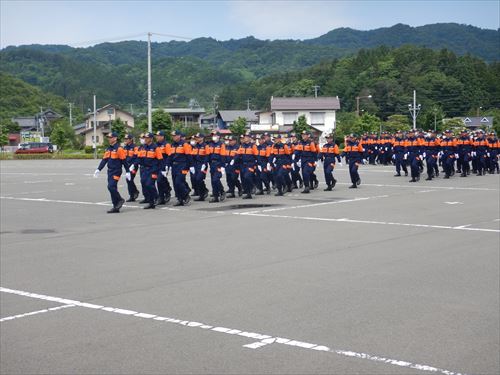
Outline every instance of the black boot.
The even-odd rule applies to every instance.
[[[243,199],[252,199],[252,195],[250,194],[246,194],[246,195],[241,198]]]
[[[209,201],[209,203],[213,203],[220,202],[219,198],[214,196],[215,197],[212,197]]]
[[[337,182],[338,181],[334,178],[333,177],[331,185],[332,189],[334,188]]]
[[[113,213],[119,213],[119,209],[118,209],[115,207],[111,208],[111,209],[106,212],[110,214]]]
[[[413,178],[408,182],[416,182],[418,181],[414,178]]]
[[[143,208],[146,209],[154,209],[155,207],[155,205],[151,203],[148,204],[148,205]]]
[[[432,180],[432,176],[429,176],[424,180],[428,181]]]
[[[307,186],[305,186],[303,191],[300,193],[306,194],[310,193],[310,188]]]
[[[183,200],[179,200],[173,205],[174,207],[183,206],[184,204]]]
[[[156,201],[156,205],[166,205],[166,200],[164,198],[160,198]]]
[[[352,185],[348,187],[351,189],[357,188],[357,185],[356,184],[352,184]]]
[[[332,185],[327,185],[327,187],[323,190],[326,191],[332,191]]]
[[[143,200],[139,201],[140,204],[150,203],[145,199],[141,199]]]
[[[121,210],[120,209],[123,205],[125,202],[125,200],[124,199],[120,199],[120,200],[114,208],[116,208],[117,210]]]
[[[276,195],[274,196],[284,196],[283,190],[280,188],[278,188],[278,192],[274,194]]]
[[[393,176],[395,177],[399,177],[402,175],[399,173],[397,173]]]
[[[260,189],[254,194],[257,195],[264,195],[264,191]]]

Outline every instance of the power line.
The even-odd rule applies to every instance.
[[[94,40],[80,42],[69,44],[68,45],[73,47],[85,45],[93,45],[106,42],[117,41],[126,39],[131,38],[135,38],[143,36],[147,36],[147,32],[142,32],[144,33],[128,35],[114,37],[98,39]]]

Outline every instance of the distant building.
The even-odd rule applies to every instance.
[[[462,117],[460,118],[464,124],[465,127],[473,129],[480,128],[489,128],[493,126],[493,119],[495,119],[491,116],[482,116],[478,117]]]
[[[210,130],[215,129],[216,127],[217,121],[217,116],[213,114],[208,114],[206,115],[201,115],[200,118],[200,125],[201,129]]]
[[[41,132],[45,128],[49,126],[54,121],[64,117],[51,109],[49,108],[44,111],[36,114],[32,116],[21,116],[12,118],[12,121],[20,126],[20,132]]]
[[[248,110],[222,110],[217,112],[216,120],[217,128],[222,129],[228,129],[230,125],[236,121],[240,117],[245,119],[249,128],[254,124],[258,124],[258,120],[257,111],[246,109]]]
[[[259,113],[259,124],[251,127],[252,131],[272,131],[285,132],[291,130],[294,122],[301,116],[305,116],[307,123],[321,135],[332,132],[336,127],[336,111],[340,109],[339,97],[271,97],[271,111]]]
[[[97,109],[96,120],[96,145],[103,145],[103,139],[111,130],[112,121],[119,119],[123,122],[127,130],[134,128],[134,118],[132,114],[126,111],[120,109],[115,105],[109,104],[101,108]],[[77,124],[74,128],[76,134],[83,135],[85,138],[84,143],[87,147],[93,145],[93,137],[94,117],[93,113],[86,114],[84,126],[81,124]]]
[[[170,114],[173,122],[180,122],[187,126],[200,126],[200,117],[205,113],[205,109],[201,107],[191,107],[187,108],[163,108],[164,111]]]

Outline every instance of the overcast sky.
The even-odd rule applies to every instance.
[[[76,0],[42,1],[0,0],[0,46],[31,44],[65,44],[77,46],[85,46],[105,41],[139,39],[145,40],[145,36],[135,37],[148,31],[165,34],[192,37],[211,37],[221,40],[241,38],[252,35],[260,39],[305,39],[317,37],[335,28],[344,27],[366,30],[402,23],[414,26],[440,22],[453,22],[491,29],[499,29],[500,8],[498,0],[469,1],[465,0],[434,1],[430,0],[410,1],[367,1],[363,0],[337,1],[300,1],[138,1]],[[172,38],[155,35],[155,41],[166,41]]]

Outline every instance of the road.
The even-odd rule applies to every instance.
[[[235,199],[219,204],[195,202],[188,207],[142,210],[137,203],[126,204],[119,215],[105,214],[110,205],[105,175],[95,180],[92,175],[97,163],[91,160],[71,161],[1,161],[0,368],[1,374],[149,374],[156,373],[179,374],[499,374],[500,262],[499,175],[408,183],[408,177],[394,178],[392,167],[364,166],[360,169],[362,183],[359,189],[348,189],[349,179],[345,165],[336,171],[339,182],[332,193],[317,190],[306,196],[295,191],[285,197],[265,196],[246,201]],[[125,194],[124,181],[120,181],[120,191]]]

